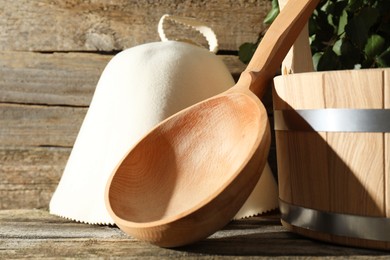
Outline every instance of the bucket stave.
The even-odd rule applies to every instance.
[[[390,116],[390,69],[368,69],[364,70],[354,70],[302,73],[279,76],[275,78],[273,94],[279,185],[279,193],[283,224],[291,231],[317,239],[348,245],[371,248],[390,249],[390,158],[389,154],[390,142],[389,128]]]

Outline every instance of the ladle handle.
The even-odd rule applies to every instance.
[[[272,23],[267,32],[261,41],[249,64],[244,72],[251,72],[252,78],[250,86],[250,90],[260,98],[262,97],[281,64],[284,58],[307,22],[320,0],[289,0],[283,9]]]

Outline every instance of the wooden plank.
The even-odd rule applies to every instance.
[[[329,151],[328,155],[329,161],[331,208],[333,212],[356,215],[386,217],[385,197],[384,168],[384,135],[381,133],[350,133],[337,132],[328,134]],[[325,87],[324,92],[327,108],[345,108],[360,109],[371,108],[382,109],[384,104],[383,95],[383,74],[381,70],[371,70],[363,73],[359,71],[329,72],[325,74]],[[386,242],[380,241],[357,239],[353,238],[332,236],[332,241],[353,245],[359,245],[369,247],[379,247],[386,248]]]
[[[0,172],[1,176],[0,181],[1,184],[41,184],[46,183],[55,184],[58,182],[70,153],[71,148],[47,147],[4,147],[0,147]]]
[[[22,0],[16,1],[0,0],[0,50],[63,51],[78,51],[82,50],[93,51],[100,50],[105,51],[120,50],[140,44],[159,40],[157,32],[157,25],[160,18],[163,14],[168,13],[182,16],[193,17],[205,22],[215,30],[219,40],[220,50],[237,50],[240,45],[245,42],[255,42],[259,34],[264,28],[263,20],[270,7],[270,1],[265,0],[243,1],[214,0],[206,1],[192,1],[186,0],[174,1],[166,0],[156,1],[118,0],[106,1],[102,0],[92,1],[71,0],[67,1],[55,0],[46,0],[36,1]],[[181,38],[189,33],[175,29],[176,34]]]
[[[51,197],[59,181],[70,153],[70,148],[31,147],[30,147],[0,147],[0,209],[33,208],[47,208]]]
[[[330,174],[331,185],[333,189],[331,193],[331,210],[335,212],[350,214],[376,216],[380,216],[384,217],[384,201],[383,158],[384,142],[382,133],[328,133],[329,155],[330,173],[334,172],[338,174]],[[371,70],[364,73],[357,71],[352,71],[325,73],[325,86],[324,91],[327,108],[354,108],[358,109],[371,108],[376,108],[381,109],[383,106],[383,81],[382,70]],[[354,198],[355,203],[348,198]]]
[[[50,104],[82,106],[88,106],[90,102],[98,80],[102,71],[108,62],[112,57],[112,55],[103,55],[87,53],[59,53],[47,54],[28,52],[0,52],[0,102],[40,104]]]
[[[276,131],[278,143],[277,150],[278,152],[279,186],[282,180],[289,183],[291,191],[291,198],[285,201],[294,205],[321,210],[326,212],[330,210],[329,195],[329,181],[327,159],[326,161],[328,147],[326,142],[327,136],[325,132],[287,131]],[[280,77],[275,80],[275,109],[323,109],[325,106],[325,101],[323,95],[323,73],[306,73]],[[308,230],[294,227],[284,221],[283,225],[294,231],[304,235],[309,235]],[[328,234],[317,234],[316,238],[326,240],[330,238]],[[287,193],[280,187],[280,194]],[[296,59],[300,60],[299,55]],[[299,64],[296,68],[300,69]]]
[[[380,216],[384,217],[384,203],[383,154],[382,145],[383,143],[382,134],[362,133],[354,133],[351,137],[351,133],[336,133],[328,136],[328,141],[331,148],[330,172],[338,173],[330,175],[332,189],[331,190],[331,209],[336,212],[367,216]]]
[[[284,186],[290,186],[291,191],[285,187],[280,187],[280,193],[287,202],[297,205],[311,208],[315,207],[325,211],[329,211],[329,202],[326,196],[328,193],[328,169],[326,160],[320,160],[317,158],[326,158],[327,150],[326,137],[326,133],[290,131],[276,131],[278,159],[279,179],[279,185],[285,182]],[[300,74],[298,78],[293,75],[275,78],[275,85],[274,106],[276,110],[291,109],[319,109],[324,108],[325,102],[322,95],[323,91],[323,73],[308,73],[306,74]],[[306,85],[310,82],[310,88]]]
[[[37,258],[110,258],[114,257],[157,259],[187,258],[192,259],[236,259],[246,257],[250,259],[268,258],[272,256],[302,258],[306,259],[315,256],[322,256],[331,259],[343,257],[363,257],[367,259],[384,259],[388,256],[388,252],[337,246],[318,242],[301,237],[288,232],[280,225],[278,215],[272,215],[250,218],[231,222],[224,228],[203,241],[184,247],[173,249],[160,248],[134,239],[126,235],[116,227],[86,225],[49,215],[47,211],[39,210],[5,210],[0,212],[0,255],[1,259],[32,257]]]
[[[56,146],[69,147],[73,146],[74,142],[87,110],[87,108],[52,106],[20,105],[12,104],[0,104],[0,146]]]
[[[56,53],[48,54],[28,52],[16,52],[0,51],[0,102],[59,105],[84,106],[89,105],[97,83],[103,70],[113,55],[104,55],[92,53]],[[241,73],[245,68],[244,64],[240,62],[237,56],[229,55],[218,55],[227,66],[230,72],[234,75]]]
[[[21,185],[10,184],[6,185],[0,184],[0,194],[1,200],[0,205],[0,209],[4,209],[37,208],[48,208],[48,205],[54,191],[58,184],[35,184],[29,185],[25,184]]]

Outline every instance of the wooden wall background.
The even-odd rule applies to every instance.
[[[214,29],[218,37],[220,48],[219,57],[224,60],[233,74],[237,75],[246,67],[236,58],[238,47],[245,42],[254,42],[264,27],[262,23],[265,15],[270,8],[270,0],[209,0],[205,1],[179,0],[110,0],[0,0],[0,209],[35,208],[47,208],[49,200],[58,183],[101,73],[108,61],[119,51],[140,44],[159,40],[156,28],[159,18],[166,13],[194,17],[207,23]],[[172,28],[171,35],[189,33]]]

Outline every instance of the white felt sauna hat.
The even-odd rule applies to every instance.
[[[96,224],[114,224],[105,207],[104,194],[106,183],[110,175],[122,158],[137,141],[159,122],[173,114],[189,106],[214,95],[222,92],[234,85],[234,80],[223,62],[214,54],[217,50],[217,40],[213,30],[193,19],[164,15],[159,22],[158,30],[162,41],[144,44],[123,51],[113,57],[104,70],[98,83],[91,103],[76,140],[72,151],[59,184],[50,202],[50,213],[81,222]],[[164,34],[163,25],[168,18],[177,23],[190,26],[204,35],[209,44],[211,50],[188,43],[168,40]],[[275,208],[277,204],[277,186],[267,165],[262,188],[266,195],[262,197],[257,195],[252,206],[243,209],[241,215],[253,214]]]

